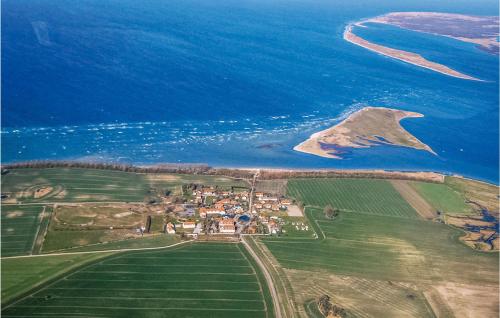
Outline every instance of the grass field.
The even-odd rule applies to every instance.
[[[30,254],[32,250],[37,233],[40,226],[41,214],[44,210],[44,206],[37,205],[23,206],[9,206],[3,204],[1,214],[2,227],[1,230],[1,239],[2,243],[1,248],[2,256],[8,256]]]
[[[83,264],[111,254],[105,253],[98,254],[90,254],[70,255],[52,256],[34,257],[16,258],[2,259],[1,292],[2,300],[2,304],[7,303],[17,296],[59,275]]]
[[[451,306],[456,314],[461,311],[476,312],[483,316],[498,315],[498,273],[499,267],[498,254],[477,252],[458,241],[463,232],[443,224],[418,218],[389,182],[374,180],[322,179],[310,180],[289,180],[289,193],[307,205],[305,212],[311,226],[318,234],[318,239],[296,237],[266,238],[260,239],[285,272],[285,276],[293,287],[296,302],[303,305],[304,314],[312,310],[309,301],[325,293],[332,297],[334,302],[346,308],[352,315],[363,317],[433,317],[435,312],[448,312]],[[326,203],[341,209],[340,216],[332,220],[325,218],[322,208]],[[475,290],[474,298],[465,295],[463,290]]]
[[[334,296],[336,292],[344,290],[342,295],[347,296],[349,289],[352,294],[350,299],[343,298],[343,304],[371,301],[365,294],[380,297],[396,293],[395,287],[387,282],[401,282],[420,286],[443,285],[448,282],[476,286],[498,286],[498,255],[477,252],[458,242],[458,238],[462,233],[445,225],[424,220],[347,212],[341,212],[340,216],[334,220],[325,219],[321,209],[307,208],[306,213],[320,235],[318,240],[281,238],[263,239],[264,243],[283,268],[294,273],[292,283],[299,293],[304,293],[303,298],[318,296],[317,289],[320,284]],[[403,290],[399,290],[397,300],[394,304],[383,301],[379,306],[385,305],[384,309],[373,306],[363,309],[369,316],[377,317],[386,310],[386,317],[398,317],[398,310],[388,313],[391,306],[412,306],[413,316],[430,316],[426,310],[427,306],[423,303],[415,307],[415,299],[405,299]],[[373,285],[371,290],[361,287],[357,290],[352,290],[353,284],[344,284],[346,279],[353,280],[354,278]],[[492,303],[491,294],[486,292],[484,301]],[[415,291],[414,295],[420,295],[428,287],[421,287],[424,289]],[[331,283],[324,283],[328,279],[332,279]],[[309,284],[317,278],[317,283]],[[336,279],[331,276],[342,277]]]
[[[152,188],[176,190],[181,184],[192,183],[198,183],[208,185],[217,185],[222,187],[241,186],[249,186],[245,181],[225,177],[173,174],[143,174],[106,170],[71,168],[50,168],[48,169],[14,169],[2,177],[2,191],[11,195],[10,199],[25,203],[32,202],[77,202],[110,201],[133,202],[143,201],[148,192]],[[51,187],[51,191],[43,197],[35,198],[34,191],[41,187]]]
[[[453,189],[446,184],[440,184],[420,182],[411,182],[410,185],[428,202],[437,210],[444,213],[459,214],[470,214],[474,213],[473,207],[465,202],[465,197],[460,192]]]
[[[462,279],[468,277],[469,282],[473,282],[497,280],[498,260],[496,254],[484,254],[477,252],[458,242],[458,238],[462,233],[445,225],[422,220],[388,217],[376,215],[343,212],[335,221],[324,218],[322,210],[309,208],[306,212],[312,223],[324,236],[324,240],[307,240],[269,239],[263,240],[278,260],[285,268],[328,270],[338,274],[357,275],[368,278],[407,281],[435,280],[445,278]],[[467,268],[467,275],[463,274],[462,268]]]
[[[2,317],[35,316],[64,316],[151,317],[273,317],[272,302],[264,279],[242,245],[230,243],[199,243],[168,250],[129,252],[104,259],[69,274],[35,292],[30,296],[2,310]]]
[[[371,213],[373,214],[398,216],[414,218],[418,217],[416,212],[401,196],[388,181],[383,180],[361,179],[296,179],[288,181],[288,194],[300,201],[305,205],[323,207],[328,204],[336,208],[347,211]]]

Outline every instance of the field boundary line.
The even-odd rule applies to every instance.
[[[194,241],[190,240],[188,241],[184,241],[172,244],[172,245],[157,247],[134,248],[122,249],[103,250],[91,251],[74,252],[60,253],[42,254],[36,255],[30,255],[12,256],[4,257],[0,258],[1,259],[25,258],[34,257],[60,256],[69,255],[89,254],[100,253],[111,253],[122,252],[137,251],[158,250],[165,249],[169,248],[188,243],[192,243]]]
[[[19,296],[13,298],[12,302],[4,304],[2,304],[2,311],[18,303],[39,292],[43,291],[59,282],[64,279],[74,274],[80,270],[94,266],[97,262],[101,262],[105,259],[113,259],[119,257],[120,255],[116,255],[117,253],[106,251],[111,254],[100,259],[94,260],[76,267],[72,269],[67,272],[64,272],[58,275],[57,274],[52,278],[19,295]],[[180,242],[166,247],[156,248],[153,249],[165,249],[173,247],[175,248],[181,244],[192,243],[192,240]],[[31,255],[27,257],[36,257],[47,256],[51,254],[42,254],[40,255]],[[77,254],[82,254],[95,253],[93,252],[84,252],[80,253],[74,253]],[[63,253],[56,256],[68,254],[69,253]],[[141,251],[135,249],[131,251]],[[20,258],[18,257],[9,257],[12,258]]]

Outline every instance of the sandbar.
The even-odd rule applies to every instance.
[[[346,27],[343,36],[345,40],[352,43],[367,49],[389,57],[393,58],[421,67],[454,77],[463,79],[480,81],[480,79],[467,75],[452,69],[442,64],[430,61],[418,54],[402,50],[392,48],[370,42],[356,35],[352,31],[353,25],[351,24]],[[362,25],[358,23],[357,26]]]
[[[383,144],[388,145],[402,146],[427,151],[435,155],[436,153],[427,145],[423,143],[414,136],[405,130],[400,124],[400,120],[407,118],[413,118],[424,117],[419,113],[381,107],[366,107],[352,114],[342,122],[332,127],[313,134],[306,140],[293,148],[294,150],[327,158],[342,159],[342,153],[348,148],[366,148]]]

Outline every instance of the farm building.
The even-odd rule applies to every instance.
[[[232,219],[224,219],[219,222],[219,232],[222,233],[231,233],[229,234],[235,233],[235,229],[234,220]]]

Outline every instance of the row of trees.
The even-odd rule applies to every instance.
[[[343,318],[347,316],[347,313],[345,309],[341,307],[331,303],[331,299],[328,295],[324,295],[319,298],[318,303],[318,307],[322,314],[326,317]]]
[[[197,174],[205,174],[212,169],[206,165],[170,164],[166,164],[150,166],[137,166],[125,164],[118,164],[98,162],[65,161],[28,161],[30,162],[15,163],[2,165],[2,174],[4,170],[19,168],[86,168],[91,169],[114,170],[127,172],[146,173],[174,173]]]
[[[102,169],[141,173],[177,173],[192,174],[217,175],[243,179],[252,179],[256,170],[235,169],[225,168],[214,168],[204,164],[161,164],[149,166],[137,166],[126,164],[118,164],[98,162],[64,161],[28,161],[30,162],[17,163],[2,165],[2,174],[5,169],[14,168],[53,168],[57,167],[80,168]],[[394,179],[415,180],[437,182],[434,178],[423,175],[411,174],[402,172],[380,171],[352,171],[330,170],[309,170],[305,171],[283,170],[259,170],[259,179],[264,180],[298,178],[327,178],[331,177],[340,178],[363,178]]]

